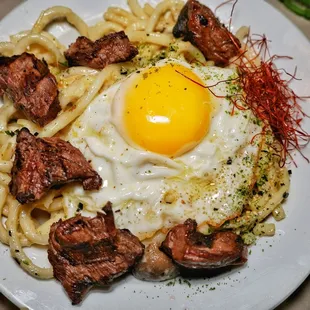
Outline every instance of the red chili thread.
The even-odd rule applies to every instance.
[[[289,56],[271,55],[267,44],[272,41],[267,39],[266,35],[253,34],[247,37],[246,45],[256,52],[253,58],[249,59],[245,50],[239,49],[239,56],[233,60],[230,64],[236,63],[239,60],[238,68],[239,78],[233,80],[237,81],[244,92],[240,94],[234,94],[228,97],[217,95],[210,89],[220,83],[227,82],[232,80],[224,80],[210,86],[206,86],[188,77],[176,70],[180,74],[191,81],[200,86],[206,88],[217,98],[228,98],[233,104],[231,115],[233,115],[236,107],[241,110],[251,109],[255,116],[261,120],[264,125],[261,133],[252,137],[252,143],[258,135],[266,135],[267,128],[271,128],[275,137],[278,140],[281,150],[275,150],[275,155],[280,157],[279,162],[280,166],[284,166],[289,156],[296,165],[291,152],[297,150],[309,163],[309,159],[304,156],[301,149],[310,142],[310,135],[302,128],[301,123],[304,117],[309,117],[303,111],[299,103],[310,96],[299,96],[288,86],[292,80],[301,80],[296,77],[297,67],[292,74],[282,68],[278,70],[273,62],[278,59],[293,59]],[[233,2],[229,22],[229,30],[230,30],[234,10],[238,0],[227,0],[216,7],[215,12],[222,6]],[[281,71],[290,76],[289,80],[282,79]],[[230,32],[228,33],[233,43],[239,48],[239,46]],[[260,57],[262,59],[259,65],[254,62]],[[241,105],[236,102],[241,101]]]
[[[275,137],[279,142],[281,150],[280,167],[285,165],[287,157],[290,157],[296,166],[296,164],[291,153],[295,149],[309,162],[309,161],[302,153],[302,148],[309,143],[310,135],[302,128],[301,123],[302,119],[307,116],[302,110],[299,102],[309,97],[303,96],[299,96],[289,87],[289,83],[296,78],[297,68],[292,75],[285,70],[276,68],[274,61],[281,58],[292,59],[290,56],[284,56],[274,55],[270,57],[266,36],[264,34],[260,39],[250,40],[250,43],[253,48],[258,47],[258,52],[262,59],[260,65],[255,65],[252,59],[247,59],[244,55],[241,59],[238,69],[240,79],[239,82],[246,95],[244,103],[251,109],[255,116],[259,118],[265,126],[270,126]],[[288,81],[282,78],[283,72],[291,77]],[[263,130],[263,135],[266,131],[267,130]],[[265,60],[268,55],[269,59]]]
[[[226,1],[225,1],[217,6],[214,11],[214,14],[216,14],[217,10],[221,7],[225,5],[233,2],[234,1],[236,0],[228,0]]]
[[[207,88],[212,94],[213,95],[218,98],[227,98],[227,96],[221,96],[214,93],[210,88],[214,87],[221,83],[229,82],[230,81],[237,80],[240,78],[233,79],[229,79],[220,81],[213,85],[207,86],[198,82],[191,78],[187,76],[181,72],[177,70],[175,70],[176,72],[192,82],[200,86],[200,87]]]
[[[239,0],[228,0],[226,1],[225,1],[216,7],[214,11],[214,14],[216,14],[217,10],[221,7],[227,4],[232,3],[232,7],[229,20],[229,26],[228,28],[230,32],[231,26],[233,13],[236,5],[238,1]]]
[[[257,54],[250,60],[244,51],[237,57],[240,61],[238,68],[239,77],[235,79],[231,79],[220,81],[213,85],[207,86],[200,83],[188,77],[182,73],[176,70],[176,72],[198,85],[209,90],[216,98],[225,98],[230,99],[233,104],[231,115],[235,113],[235,108],[242,110],[251,109],[255,116],[263,122],[264,126],[261,134],[265,135],[268,127],[272,130],[275,137],[278,141],[281,149],[275,151],[281,154],[279,162],[281,167],[284,166],[288,156],[296,164],[291,154],[292,150],[296,150],[309,162],[308,158],[303,155],[302,148],[310,142],[310,135],[302,128],[301,123],[304,117],[308,117],[302,110],[298,102],[310,97],[303,96],[299,96],[289,87],[289,83],[293,80],[298,80],[296,77],[297,68],[293,74],[289,73],[284,69],[276,69],[274,61],[281,58],[288,59],[293,59],[288,56],[270,55],[267,42],[269,42],[264,34],[257,39],[249,39],[249,43],[251,47],[256,48]],[[219,84],[233,81],[237,81],[241,87],[244,93],[240,93],[229,96],[218,96],[211,88]],[[283,72],[291,78],[285,81],[281,76]],[[254,61],[258,57],[262,57],[260,64],[256,65]],[[254,142],[257,135],[253,137],[251,142]],[[268,56],[269,60],[263,60]],[[237,62],[235,59],[232,63]]]

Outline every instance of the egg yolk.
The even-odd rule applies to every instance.
[[[177,156],[188,151],[197,145],[204,137],[207,133],[209,128],[212,108],[210,95],[209,91],[191,80],[203,84],[199,77],[188,68],[177,64],[170,64],[160,67],[152,67],[140,73],[135,79],[126,93],[124,115],[124,126],[129,139],[135,144],[146,150],[157,153],[173,157]]]

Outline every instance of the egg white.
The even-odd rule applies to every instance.
[[[190,65],[183,61],[170,59],[159,62],[156,66],[161,66],[170,63],[177,63],[189,68],[208,86],[213,85],[211,89],[219,98],[213,97],[216,110],[212,117],[211,126],[208,133],[198,146],[186,153],[174,159],[139,149],[128,144],[124,138],[120,121],[122,113],[120,103],[130,84],[131,77],[126,78],[102,93],[92,102],[84,113],[73,125],[68,135],[68,139],[74,146],[78,147],[103,179],[103,186],[99,191],[85,192],[80,185],[72,186],[65,194],[65,200],[70,216],[74,216],[78,203],[82,202],[89,211],[100,210],[108,200],[113,203],[116,223],[119,228],[127,228],[141,239],[150,238],[155,232],[168,228],[189,218],[195,219],[201,227],[208,225],[217,226],[241,213],[247,196],[242,194],[242,189],[246,190],[251,182],[253,173],[253,161],[258,151],[258,145],[249,142],[262,129],[252,121],[253,117],[250,111],[238,111],[232,115],[232,103],[223,98],[231,93],[231,84],[218,82],[237,76],[233,69],[228,69]]]

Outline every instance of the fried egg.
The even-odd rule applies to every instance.
[[[120,133],[130,145],[136,148],[165,155],[171,157],[176,157],[192,149],[199,144],[206,135],[209,129],[211,116],[213,110],[214,104],[209,92],[200,86],[204,82],[189,68],[177,63],[169,63],[163,62],[144,71],[133,74],[124,82],[117,92],[113,101],[112,112],[112,117],[113,121]],[[200,84],[199,85],[189,81],[190,79]]]
[[[84,210],[93,211],[100,210],[108,200],[113,203],[116,225],[120,228],[126,228],[143,240],[151,237],[158,231],[164,232],[176,224],[181,223],[188,218],[196,219],[201,231],[207,230],[210,226],[218,227],[226,221],[239,215],[247,201],[247,192],[251,185],[256,157],[259,150],[259,143],[251,143],[252,138],[262,130],[249,110],[235,110],[228,97],[233,93],[240,90],[233,81],[237,75],[234,69],[193,65],[174,59],[166,59],[146,68],[134,72],[99,95],[89,106],[80,118],[75,121],[68,135],[68,139],[74,146],[78,147],[103,179],[103,186],[99,191],[87,192],[76,184],[65,192],[65,202],[70,216],[74,216],[79,203],[84,203]]]

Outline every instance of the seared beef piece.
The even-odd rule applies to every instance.
[[[178,264],[186,268],[201,269],[221,268],[231,265],[243,265],[247,260],[247,248],[240,237],[236,234],[230,231],[216,232],[209,235],[205,235],[196,231],[197,227],[196,221],[189,219],[183,224],[177,225],[169,231],[166,238],[162,244],[161,249],[168,255]]]
[[[129,40],[123,30],[119,32],[111,33],[94,42],[85,37],[78,37],[75,43],[71,44],[69,48],[65,53],[65,57],[66,57],[70,66],[85,66],[90,67],[96,69],[102,69],[110,64],[122,62],[130,60],[135,57],[138,53],[137,49]]]
[[[51,226],[49,238],[48,258],[53,267],[55,278],[61,282],[74,305],[80,303],[87,292],[93,285],[107,285],[116,278],[125,273],[139,261],[143,255],[144,247],[137,237],[131,234],[128,230],[115,228],[114,220],[111,203],[107,203],[103,210],[105,214],[99,212],[95,218],[84,217],[80,215],[65,221],[61,220]]]
[[[10,184],[10,191],[16,198],[22,204],[31,202],[40,199],[52,186],[60,185],[74,181],[82,181],[85,190],[90,190],[99,189],[102,183],[100,176],[94,171],[89,163],[78,149],[74,147],[68,142],[56,137],[40,139],[32,135],[27,128],[22,128],[19,132],[17,138],[17,143],[15,153],[15,158],[12,170],[12,180]]]
[[[143,257],[141,261],[137,264],[133,270],[134,276],[139,279],[149,281],[163,281],[168,280],[174,278],[179,274],[177,266],[173,262],[166,254],[161,251],[156,243],[152,243],[147,246]]]
[[[180,14],[177,22],[173,30],[173,33],[176,38],[183,37],[185,41],[189,41],[199,49],[208,60],[213,60],[218,65],[226,65],[230,58],[237,55],[241,46],[239,40],[231,33],[220,22],[209,8],[201,4],[195,0],[189,0],[183,8]]]
[[[41,126],[43,126],[55,118],[60,110],[58,95],[57,83],[55,78],[50,72],[46,63],[41,61],[31,54],[23,53],[22,55],[10,57],[0,57],[0,95],[7,94],[13,102],[15,107],[23,112],[27,118]]]

